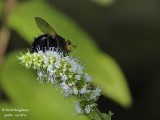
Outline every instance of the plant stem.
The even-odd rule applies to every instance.
[[[106,120],[103,115],[95,105],[94,109],[97,114],[101,120]]]
[[[9,41],[10,35],[10,30],[8,26],[8,22],[9,16],[12,11],[15,7],[18,1],[19,0],[6,0],[6,1],[3,14],[2,23],[1,27],[0,28],[0,63],[1,65],[4,58],[7,47]]]

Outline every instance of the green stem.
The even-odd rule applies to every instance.
[[[106,120],[103,115],[95,105],[94,109],[97,114],[101,120]]]

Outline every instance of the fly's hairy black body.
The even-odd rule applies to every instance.
[[[35,39],[32,45],[32,52],[37,52],[41,50],[41,51],[45,52],[47,50],[51,49],[56,50],[60,52],[67,52],[67,49],[65,39],[58,35],[57,35],[53,37],[51,35],[47,34],[44,34],[36,38]]]
[[[68,55],[72,48],[73,47],[75,48],[77,46],[74,46],[70,43],[72,42],[68,40],[66,40],[62,37],[58,35],[55,31],[46,21],[41,18],[37,17],[35,17],[35,19],[37,26],[40,30],[40,31],[44,33],[45,34],[38,36],[40,37],[35,38],[35,39],[32,45],[32,50],[30,51],[35,52],[41,51],[45,52],[47,50],[55,50],[59,52],[63,52],[64,55]]]

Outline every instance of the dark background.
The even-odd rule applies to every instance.
[[[115,120],[160,120],[160,68],[160,5],[160,0],[120,0],[122,1],[116,0],[111,6],[107,7],[100,6],[88,0],[49,0],[48,2],[73,19],[93,37],[101,50],[112,56],[118,63],[121,67],[128,81],[129,86],[133,97],[133,104],[130,108],[126,109],[113,102],[106,98],[101,97],[99,101],[100,105],[99,108],[105,112],[109,110],[115,113],[112,119]],[[12,38],[20,38],[16,33],[12,32]],[[8,49],[8,51],[12,49],[12,41],[11,39]],[[27,43],[20,43],[21,47]]]
[[[115,120],[160,120],[160,0],[116,0],[111,6],[107,7],[98,6],[98,5],[92,2],[85,0],[78,1],[72,0],[50,0],[50,4],[51,3],[60,10],[71,17],[91,35],[95,39],[101,50],[109,54],[118,62],[127,78],[131,91],[133,98],[133,106],[127,109],[123,108],[109,100],[105,98],[102,98],[98,101],[105,104],[99,104],[102,106],[99,106],[102,111],[112,110],[115,114],[112,119]]]

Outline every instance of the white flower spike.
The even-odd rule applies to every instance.
[[[77,102],[75,106],[76,110],[79,114],[89,114],[92,110],[93,105],[94,103],[98,98],[101,94],[101,89],[99,88],[94,88],[90,86],[92,79],[85,71],[84,67],[79,63],[77,59],[74,58],[70,55],[64,56],[63,53],[59,52],[54,49],[51,49],[44,52],[39,50],[40,51],[32,53],[28,51],[27,53],[23,54],[19,57],[17,58],[20,60],[21,64],[25,66],[27,69],[31,68],[35,70],[37,73],[38,78],[37,78],[41,83],[50,82],[56,86],[62,89],[61,93],[63,93],[65,98],[69,98],[73,96],[77,96],[81,98],[83,100],[78,102]],[[87,103],[84,102],[87,101]],[[92,108],[91,106],[92,103]]]

